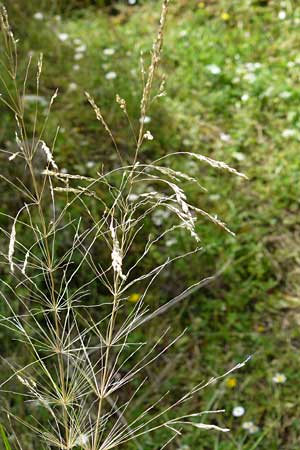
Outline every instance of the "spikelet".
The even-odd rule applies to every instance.
[[[113,242],[113,247],[111,255],[112,261],[112,266],[115,273],[119,275],[121,279],[125,280],[126,278],[122,271],[122,264],[123,260],[122,253],[117,236],[116,232],[113,225],[113,217],[111,220],[110,229],[111,235]]]
[[[16,227],[17,217],[19,216],[16,216],[13,223],[10,237],[8,255],[8,260],[10,264],[10,268],[11,272],[14,272],[14,268],[13,257],[15,248],[16,234]]]
[[[47,162],[54,168],[52,169],[58,170],[58,167],[53,158],[51,150],[49,148],[44,141],[40,141],[41,145],[41,148],[44,152],[46,156],[47,160]]]

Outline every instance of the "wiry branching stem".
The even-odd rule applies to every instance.
[[[16,164],[21,159],[30,175],[26,180],[14,179],[1,175],[1,179],[28,199],[16,214],[5,214],[12,224],[10,233],[0,228],[3,237],[9,241],[7,254],[1,254],[2,262],[11,270],[12,282],[2,281],[1,297],[8,314],[0,318],[0,324],[13,331],[29,350],[24,366],[13,368],[16,379],[26,390],[25,397],[35,401],[48,418],[40,420],[38,408],[35,425],[17,417],[18,421],[38,436],[42,446],[61,449],[104,450],[117,448],[147,433],[166,428],[172,433],[180,434],[179,428],[186,426],[227,432],[226,428],[197,422],[202,412],[176,416],[174,411],[204,387],[216,382],[221,376],[196,385],[183,396],[165,406],[167,394],[150,402],[139,415],[129,409],[145,384],[142,373],[172,346],[176,339],[164,347],[165,333],[152,345],[134,340],[134,331],[167,311],[214,277],[196,281],[156,309],[147,304],[148,295],[163,270],[183,258],[189,258],[203,250],[197,243],[200,239],[197,219],[201,217],[233,234],[222,221],[191,202],[187,195],[186,182],[206,192],[196,179],[190,176],[183,167],[179,172],[170,166],[171,158],[192,158],[241,177],[245,176],[224,163],[196,153],[182,152],[171,153],[153,161],[139,162],[139,154],[145,138],[153,139],[151,132],[144,133],[144,122],[151,100],[154,79],[161,54],[169,0],[163,0],[157,36],[153,45],[150,64],[145,77],[140,109],[140,125],[137,138],[127,112],[125,100],[117,96],[117,102],[127,117],[134,136],[133,163],[125,165],[117,142],[101,111],[90,94],[86,94],[98,120],[110,137],[120,160],[120,167],[99,173],[94,177],[61,172],[54,158],[55,134],[52,145],[47,144],[44,135],[50,110],[57,93],[50,100],[47,116],[40,125],[37,104],[32,128],[28,123],[24,95],[31,65],[31,59],[26,68],[23,86],[18,86],[16,42],[9,26],[5,9],[1,10],[0,19],[5,51],[5,62],[9,81],[0,75],[6,94],[1,100],[15,115],[17,153],[8,152],[10,164]],[[157,266],[151,257],[151,249],[162,249],[167,237],[185,235],[189,248],[185,253],[168,256]],[[162,219],[146,237],[143,224],[152,219],[159,213]],[[43,63],[40,55],[36,77],[36,92],[38,96]],[[133,382],[135,386],[129,398],[125,387]],[[0,385],[1,390],[12,380],[13,374]],[[37,167],[36,159],[41,159],[43,167]],[[16,298],[12,303],[5,290]],[[163,84],[155,98],[159,98],[163,91]],[[235,366],[232,370],[242,367],[243,363]]]

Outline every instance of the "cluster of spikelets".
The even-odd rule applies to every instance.
[[[50,110],[57,95],[55,91],[49,102],[49,110],[38,133],[36,123],[29,131],[23,99],[31,60],[28,64],[24,82],[20,89],[17,80],[17,44],[9,25],[5,8],[1,12],[1,25],[3,36],[5,64],[10,84],[1,76],[3,84],[9,91],[1,98],[15,116],[17,152],[6,154],[12,165],[21,159],[31,179],[27,184],[19,178],[12,180],[1,174],[2,179],[11,187],[22,193],[24,204],[14,216],[6,216],[12,222],[11,231],[1,230],[8,243],[8,251],[2,254],[2,264],[7,266],[11,274],[11,283],[2,281],[1,297],[8,314],[1,317],[1,325],[13,331],[28,350],[28,358],[23,366],[13,366],[11,377],[1,382],[2,391],[13,380],[16,386],[24,386],[15,395],[21,395],[34,406],[35,420],[26,421],[7,410],[8,418],[19,421],[39,437],[41,445],[47,448],[97,450],[117,448],[133,439],[162,428],[170,430],[170,441],[160,444],[163,449],[186,426],[224,431],[229,430],[198,421],[202,415],[221,411],[208,411],[176,417],[176,407],[188,401],[200,390],[244,364],[239,364],[225,374],[198,385],[167,407],[165,395],[144,407],[144,411],[135,416],[130,411],[146,379],[134,384],[128,397],[128,384],[138,379],[146,367],[155,361],[170,347],[160,350],[164,335],[150,347],[132,340],[132,332],[164,312],[202,285],[202,280],[186,288],[184,292],[153,311],[146,307],[144,301],[152,285],[162,271],[175,260],[186,257],[201,250],[196,227],[197,216],[201,215],[230,232],[220,220],[190,203],[182,187],[183,181],[200,184],[186,173],[173,170],[168,163],[173,158],[192,158],[243,177],[240,173],[223,163],[195,153],[182,152],[172,153],[148,163],[140,163],[139,155],[145,139],[153,138],[150,131],[144,131],[144,121],[150,102],[153,81],[161,53],[168,0],[164,0],[157,37],[153,46],[150,66],[144,74],[144,87],[140,110],[139,131],[134,135],[135,147],[131,162],[125,162],[111,131],[94,99],[86,92],[87,99],[94,110],[97,118],[111,138],[120,160],[120,166],[107,172],[102,171],[92,178],[60,171],[54,157],[55,142],[50,146],[43,140]],[[153,246],[178,228],[190,234],[197,244],[191,252],[171,258],[141,275],[135,275]],[[135,259],[127,258],[143,229],[143,223],[158,207],[168,210],[175,220],[168,229],[158,229],[156,235],[151,235]],[[134,287],[143,292],[130,310],[124,306]],[[90,297],[94,284],[106,292],[105,301]],[[36,79],[36,94],[38,97],[43,57],[39,58]],[[117,96],[117,102],[134,130],[127,113],[125,100]],[[29,231],[31,243],[22,241],[22,230]],[[36,170],[35,162],[38,157],[45,164],[41,171]],[[79,273],[84,273],[86,282],[78,287]],[[40,420],[42,408],[47,414],[47,422]],[[40,119],[36,109],[36,120]],[[162,86],[157,95],[162,94]]]

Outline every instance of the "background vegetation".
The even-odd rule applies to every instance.
[[[218,424],[232,428],[231,434],[221,435],[192,430],[172,444],[172,448],[212,450],[298,449],[300,436],[299,371],[300,322],[299,277],[300,240],[299,229],[299,145],[300,135],[299,86],[300,52],[299,48],[300,7],[297,1],[237,0],[212,1],[174,0],[171,4],[160,76],[166,79],[166,96],[153,103],[147,126],[155,138],[144,149],[144,159],[172,151],[196,151],[231,164],[248,175],[250,180],[245,182],[203,167],[201,171],[201,182],[210,193],[193,200],[201,207],[206,207],[227,222],[238,236],[234,239],[204,221],[198,226],[205,251],[193,259],[181,262],[168,274],[149,303],[161,303],[181,290],[186,284],[224,269],[216,280],[188,299],[147,331],[153,336],[159,335],[166,327],[171,326],[166,342],[186,328],[186,334],[149,374],[149,383],[140,401],[152,393],[176,384],[179,390],[227,369],[250,354],[254,357],[243,370],[204,392],[194,402],[194,410],[226,408],[226,414],[218,418]],[[158,1],[117,2],[81,1],[31,2],[16,1],[6,3],[15,33],[20,40],[20,68],[25,67],[29,53],[36,62],[40,51],[44,53],[44,72],[39,105],[41,112],[54,89],[58,88],[59,95],[51,116],[47,133],[51,141],[59,124],[60,128],[57,140],[57,163],[69,171],[75,169],[83,175],[93,174],[102,164],[113,167],[118,162],[108,137],[98,126],[84,96],[84,89],[93,94],[115,134],[124,155],[132,155],[132,138],[123,115],[115,101],[115,93],[126,99],[129,113],[135,126],[138,119],[139,98],[142,88],[139,63],[141,50],[147,62],[160,7]],[[10,151],[14,148],[14,125],[10,112],[1,105],[0,146]],[[10,199],[1,183],[1,210],[18,210],[18,199]],[[171,254],[176,249],[188,249],[190,244],[179,235],[167,244]],[[156,215],[147,226],[147,232],[168,220],[167,215]],[[13,351],[1,330],[2,355],[13,357]],[[158,448],[160,437],[156,443],[147,438],[138,444],[144,449]],[[17,402],[10,406],[23,415],[30,414],[30,409]],[[235,406],[242,406],[246,412],[238,418],[232,415]],[[162,257],[158,246],[152,253],[152,258],[159,263]],[[3,155],[0,163],[7,172],[12,170]],[[189,169],[191,176],[198,169],[191,164]],[[27,86],[35,85],[33,74]],[[2,266],[1,277],[9,277]],[[26,103],[33,101],[28,92]]]

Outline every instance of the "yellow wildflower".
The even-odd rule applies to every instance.
[[[236,387],[237,383],[237,379],[234,377],[229,377],[226,381],[226,385],[227,387],[232,389]]]
[[[131,303],[135,303],[139,301],[141,297],[142,296],[138,293],[134,293],[130,295],[128,299],[128,301],[133,302]]]
[[[226,12],[223,12],[221,15],[222,20],[224,21],[228,21],[230,19],[230,15]]]
[[[198,4],[198,8],[204,8],[205,7],[205,3],[203,2],[199,2]]]
[[[259,333],[263,333],[265,330],[265,326],[260,324],[258,326],[257,324],[256,331]]]

